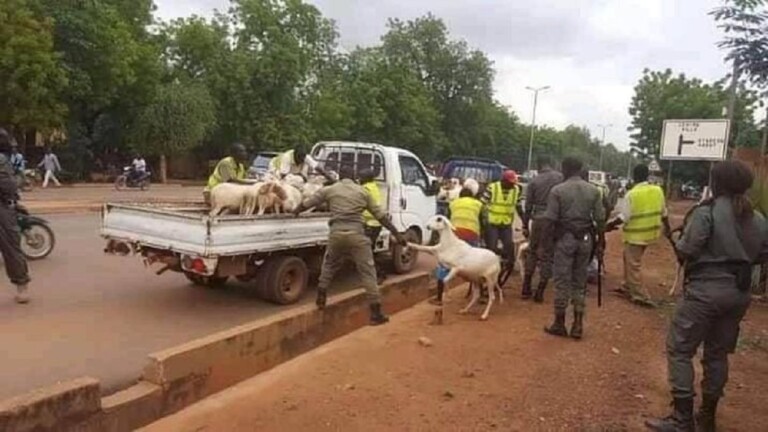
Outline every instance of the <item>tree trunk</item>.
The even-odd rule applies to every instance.
[[[164,184],[167,183],[167,164],[166,157],[163,153],[160,156],[160,182]]]

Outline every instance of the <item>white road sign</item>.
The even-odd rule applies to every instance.
[[[664,160],[706,160],[711,161],[724,160],[726,156],[729,128],[728,120],[722,119],[710,119],[706,120],[665,120],[663,126],[660,158]]]
[[[654,159],[649,163],[648,167],[650,172],[660,172],[661,170],[661,168],[657,160],[655,159]]]

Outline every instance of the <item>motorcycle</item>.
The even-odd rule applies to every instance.
[[[16,209],[17,213],[17,221],[21,234],[21,251],[28,260],[38,260],[47,257],[52,251],[55,245],[55,236],[47,221],[39,217],[30,215],[28,211],[25,207],[17,205]]]
[[[136,174],[131,166],[123,167],[123,173],[116,178],[115,183],[115,189],[119,191],[126,189],[136,189],[145,190],[149,188],[151,172],[147,171],[140,174]]]

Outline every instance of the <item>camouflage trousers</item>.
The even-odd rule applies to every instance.
[[[703,354],[701,362],[703,368],[702,393],[719,398],[728,379],[728,354],[734,352],[738,339],[740,323],[748,308],[751,297],[749,292],[739,291],[735,286],[733,279],[719,277],[715,279],[694,279],[686,284],[684,296],[678,303],[668,331],[666,344],[669,380],[673,397],[678,398],[694,397],[694,369],[692,360],[701,344],[703,344]]]
[[[565,311],[569,303],[573,304],[574,312],[583,313],[585,308],[585,300],[587,276],[587,271],[593,243],[591,237],[577,238],[572,233],[566,233],[555,242],[553,271],[555,286],[555,298],[554,303],[555,311]]]
[[[26,259],[22,252],[20,244],[21,240],[21,235],[17,220],[17,211],[6,206],[0,206],[0,252],[3,258],[7,275],[10,281],[16,285],[25,285],[30,281]]]
[[[347,260],[351,261],[354,265],[361,283],[366,292],[369,302],[376,303],[380,301],[380,295],[377,280],[371,241],[362,231],[332,230],[329,236],[329,241],[324,258],[318,285],[318,290],[327,291],[334,278],[342,268]]]

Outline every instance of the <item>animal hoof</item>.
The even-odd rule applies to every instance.
[[[463,309],[458,312],[458,313],[462,315],[464,315],[468,313],[468,310]]]
[[[486,321],[488,318],[488,316],[482,316],[478,319],[480,319],[480,321]]]

